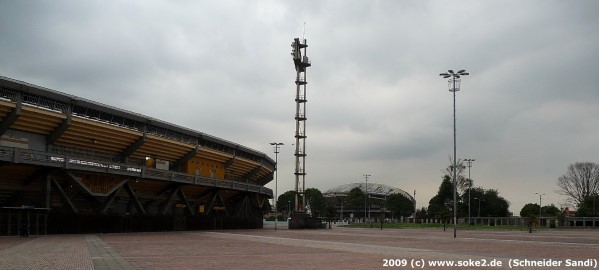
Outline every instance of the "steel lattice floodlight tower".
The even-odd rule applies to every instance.
[[[307,79],[306,68],[312,66],[306,53],[307,47],[308,47],[306,39],[295,38],[291,45],[292,49],[292,55],[296,71],[296,94],[295,98],[296,104],[296,111],[295,118],[296,122],[295,141],[295,188],[296,193],[295,198],[295,204],[294,211],[299,212],[305,212],[305,199],[304,195],[305,187],[305,178],[306,172],[305,168],[306,146],[305,139],[306,141],[306,109],[307,97],[306,99]]]
[[[455,96],[455,92],[460,90],[461,75],[462,76],[470,75],[464,71],[466,70],[460,70],[456,73],[452,70],[448,70],[448,73],[444,73],[438,74],[444,78],[451,78],[448,80],[449,84],[449,91],[453,93],[453,130],[454,152],[452,172],[453,172],[453,203],[454,225],[454,238],[456,237],[457,227],[457,205],[456,203],[457,199],[456,190],[457,180],[456,171],[457,173],[456,136],[456,115]]]

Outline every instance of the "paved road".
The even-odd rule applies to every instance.
[[[587,263],[596,264],[599,257],[599,230],[541,231],[532,233],[517,231],[458,231],[458,238],[454,239],[451,229],[445,232],[441,229],[362,229],[334,228],[330,230],[289,230],[281,225],[277,231],[268,226],[261,230],[136,233],[124,234],[34,236],[26,239],[15,237],[0,237],[0,269],[311,269],[410,269],[414,262],[425,264],[423,269],[507,269],[510,261],[528,266],[517,269],[594,269],[583,265],[566,267],[567,260],[574,260],[580,264]],[[452,267],[431,267],[436,260],[441,262],[466,263],[470,266]],[[400,267],[384,267],[385,260],[392,263],[408,264]],[[487,263],[486,267],[473,267],[476,262]],[[490,267],[490,262],[501,263],[501,267]],[[541,264],[534,268],[530,264]]]

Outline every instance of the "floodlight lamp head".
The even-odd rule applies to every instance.
[[[464,70],[460,70],[456,73],[460,74],[466,71]]]
[[[454,74],[454,71],[453,70],[449,70],[447,71],[451,74]]]

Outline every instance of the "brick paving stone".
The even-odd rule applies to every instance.
[[[13,270],[24,269],[87,269],[93,269],[91,258],[84,238],[78,235],[57,235],[53,236],[31,237],[29,241],[22,242],[0,251],[0,269],[9,269]]]
[[[251,230],[137,233],[88,235],[63,235],[36,237],[27,240],[15,238],[0,238],[0,269],[220,269],[408,269],[412,267],[383,267],[384,259],[428,260],[450,260],[454,262],[472,260],[497,260],[503,263],[502,267],[426,267],[423,269],[507,269],[509,259],[547,260],[564,261],[568,259],[599,260],[599,230],[558,230],[540,231],[530,234],[524,231],[476,231],[458,230],[458,238],[453,239],[453,232],[440,229],[367,229],[335,228],[331,230],[289,230],[281,227],[276,231],[268,227],[264,229]],[[592,269],[588,267],[573,267],[567,268],[563,267],[521,267],[517,269]]]
[[[11,236],[0,236],[0,251],[11,247],[15,245],[20,244],[26,242],[35,238],[36,237],[23,238]]]
[[[120,254],[115,251],[108,245],[103,241],[96,235],[86,235],[87,248],[88,247],[93,264],[95,270],[114,270],[123,269],[127,270],[131,269],[135,269],[132,265],[121,257]]]

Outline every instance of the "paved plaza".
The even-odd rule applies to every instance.
[[[517,269],[596,269],[599,256],[599,230],[553,230],[532,232],[522,231],[459,230],[457,239],[453,239],[453,231],[440,229],[359,229],[335,227],[331,229],[311,230],[289,230],[280,224],[276,232],[272,226],[257,230],[166,232],[113,234],[64,235],[32,236],[26,239],[15,236],[0,236],[0,269],[386,269],[509,269],[510,265]],[[454,266],[434,266],[440,263],[453,263]]]

